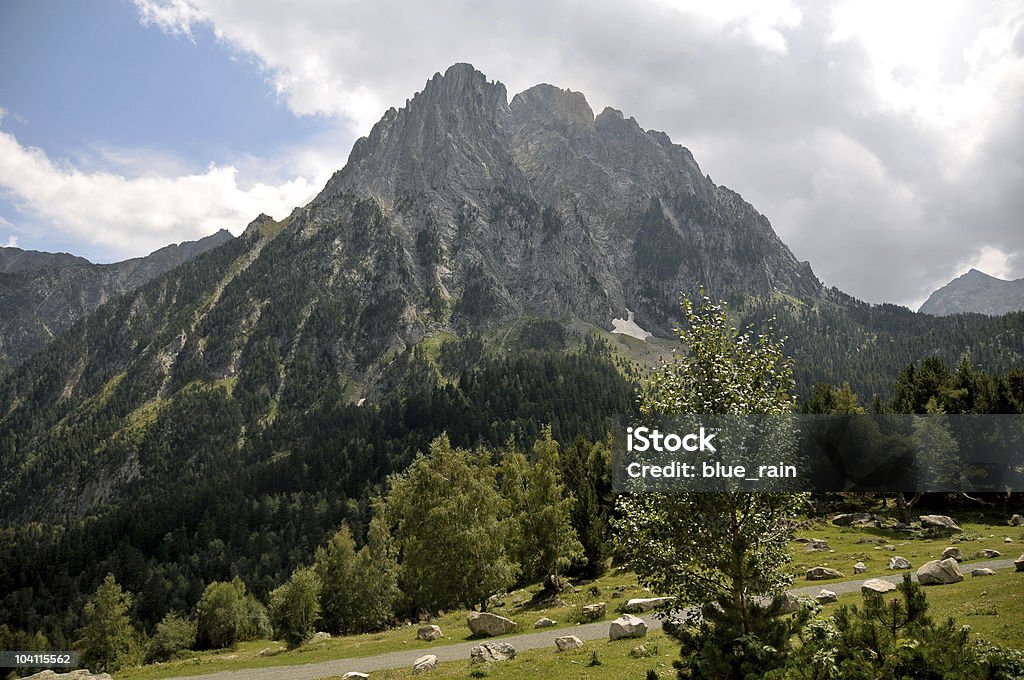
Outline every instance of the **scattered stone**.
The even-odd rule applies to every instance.
[[[864,582],[861,587],[861,591],[865,593],[874,593],[883,594],[895,591],[897,586],[893,583],[884,579],[879,579],[870,579]]]
[[[1015,514],[1010,518],[1009,523],[1010,525],[1016,527],[1024,525],[1024,518],[1019,514]]]
[[[669,597],[658,597],[656,598],[637,598],[629,599],[626,604],[622,607],[622,612],[635,614],[645,612],[660,606],[664,604],[672,602],[673,598]]]
[[[609,631],[609,637],[611,641],[623,639],[641,638],[645,636],[647,631],[647,625],[641,618],[626,614],[612,621]]]
[[[624,593],[620,591],[613,591],[611,595],[612,600],[613,599],[620,599],[625,597]]]
[[[832,523],[837,526],[848,526],[855,522],[860,522],[871,521],[873,518],[870,513],[843,513],[832,518]]]
[[[94,674],[87,670],[75,670],[68,673],[57,673],[51,670],[45,670],[22,679],[23,680],[112,680],[112,676],[106,673]]]
[[[866,573],[868,570],[867,566],[861,561],[854,564],[853,569],[854,574],[859,574]]]
[[[283,647],[278,647],[272,648],[268,647],[261,650],[258,654],[259,657],[271,656],[283,651]]]
[[[348,672],[341,676],[341,680],[368,680],[369,676],[368,674],[360,672]]]
[[[1018,572],[1024,572],[1024,554],[1023,554],[1014,561],[1015,571]]]
[[[537,620],[534,625],[534,628],[543,628],[556,626],[557,622],[547,617],[543,617]]]
[[[837,570],[829,567],[818,566],[807,571],[806,575],[806,579],[812,581],[827,580],[839,578],[843,578],[843,574]]]
[[[568,635],[570,636],[562,636],[555,639],[555,644],[559,652],[569,651],[581,648],[585,645],[579,637]]]
[[[882,546],[881,545],[881,549],[890,551],[894,551],[896,550],[896,546],[891,544],[886,544]]]
[[[912,565],[907,559],[896,555],[895,557],[891,558],[889,562],[888,569],[893,570],[901,570],[910,569]]]
[[[1004,543],[1013,543],[1013,539],[1009,537],[1005,537],[1004,539]]]
[[[963,580],[963,576],[955,559],[950,558],[942,560],[933,560],[928,562],[917,570],[918,581],[923,585],[941,585],[959,582]]]
[[[437,666],[437,656],[433,654],[428,654],[415,659],[413,666],[413,673],[420,673],[434,670]]]
[[[996,572],[989,568],[975,568],[970,572],[972,577],[987,576],[995,576]]]
[[[332,638],[331,634],[326,632],[320,631],[322,632],[317,632],[309,639],[309,644],[312,644],[328,640]]]
[[[945,530],[955,532],[962,532],[962,530],[950,516],[936,515],[923,515],[918,517],[924,527]]]
[[[815,598],[818,603],[823,605],[830,603],[834,603],[838,601],[838,597],[835,592],[823,588]]]
[[[1000,551],[992,549],[983,549],[978,553],[978,557],[983,558],[991,559],[996,558],[1002,556],[1002,553]]]
[[[823,539],[808,539],[804,547],[803,552],[808,553],[831,550],[827,541]]]
[[[884,542],[884,539],[874,536],[861,536],[856,542],[856,544],[876,544]]]
[[[417,632],[417,637],[418,639],[430,642],[439,639],[443,637],[442,631],[440,627],[436,625],[427,625],[419,628]]]
[[[582,618],[584,622],[591,622],[598,621],[604,618],[607,610],[607,606],[605,602],[600,602],[589,605],[585,605],[582,609]]]
[[[467,617],[467,624],[473,635],[481,637],[491,637],[512,632],[516,626],[515,622],[507,618],[486,612],[471,612]]]
[[[484,643],[473,647],[470,652],[470,659],[471,663],[476,663],[506,661],[516,658],[517,650],[512,645],[506,642],[497,642],[493,643]]]
[[[959,562],[963,562],[964,558],[961,551],[958,547],[951,546],[944,549],[940,559],[947,559],[951,558]]]

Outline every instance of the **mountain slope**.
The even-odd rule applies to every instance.
[[[1024,279],[1009,281],[996,278],[972,268],[966,273],[933,292],[919,310],[922,313],[940,316],[964,313],[977,313],[989,315],[999,315],[1024,310]]]
[[[197,241],[166,246],[147,256],[100,266],[82,258],[63,253],[55,254],[0,247],[0,371],[16,366],[66,330],[77,320],[104,303],[137,288],[144,283],[231,239],[230,232],[222,231]]]
[[[1020,332],[1019,318],[1001,329],[951,327],[944,330],[908,310],[879,312],[821,284],[776,236],[767,220],[735,193],[704,177],[689,151],[611,109],[594,116],[582,95],[541,84],[507,101],[505,88],[463,63],[433,77],[403,109],[389,110],[315,199],[280,223],[261,215],[238,237],[98,308],[0,382],[0,519],[74,518],[139,495],[167,493],[235,469],[316,454],[369,485],[407,459],[407,440],[354,441],[348,421],[380,416],[414,433],[470,417],[477,437],[510,435],[481,416],[492,411],[537,424],[552,416],[535,408],[542,403],[589,413],[587,423],[623,410],[625,380],[608,378],[605,353],[585,353],[571,382],[547,363],[541,371],[513,363],[487,380],[500,394],[465,396],[467,370],[485,358],[549,343],[556,348],[593,345],[582,339],[566,340],[564,326],[607,330],[630,309],[641,327],[667,338],[678,321],[678,295],[703,285],[715,297],[733,300],[742,316],[759,322],[776,315],[791,339],[805,388],[821,377],[879,388],[920,351],[984,349],[998,362],[1021,355],[1004,336]],[[312,464],[296,462],[295,475],[304,480]],[[550,388],[561,391],[546,402],[536,395]],[[902,328],[917,323],[914,339]]]

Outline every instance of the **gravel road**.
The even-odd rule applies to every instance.
[[[172,680],[313,680],[333,676],[340,676],[351,671],[369,672],[395,668],[411,667],[415,659],[427,653],[436,654],[439,662],[468,660],[471,648],[482,641],[472,641],[439,646],[426,650],[413,650],[393,652],[367,657],[336,660],[311,664],[224,671],[194,676],[177,676]],[[565,635],[574,635],[583,640],[604,639],[608,633],[609,621],[497,638],[512,645],[519,651],[554,646],[554,638]],[[792,594],[814,596],[824,587],[840,595],[858,591],[866,579],[845,581],[822,581],[792,589]],[[1002,569],[1013,567],[1013,558],[964,564],[965,569],[981,568]],[[651,631],[661,629],[661,621],[649,615],[642,617]],[[902,571],[889,575],[878,577],[896,583],[902,580]]]

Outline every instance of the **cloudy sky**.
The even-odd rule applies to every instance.
[[[691,149],[704,171],[742,194],[770,219],[783,240],[825,281],[863,299],[917,306],[931,290],[973,266],[1003,278],[1024,277],[1024,6],[1018,1],[909,1],[665,0],[554,0],[483,3],[478,0],[439,0],[429,3],[359,0],[99,0],[95,2],[4,0],[0,11],[0,245],[77,253],[99,262],[120,259],[226,228],[237,234],[260,211],[280,218],[312,197],[388,106],[401,106],[436,71],[466,60],[515,93],[541,81],[584,92],[595,111],[611,105]]]

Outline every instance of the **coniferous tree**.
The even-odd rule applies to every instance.
[[[82,663],[91,670],[109,672],[141,662],[139,639],[128,614],[132,603],[131,595],[123,591],[112,575],[108,574],[84,609],[85,625],[81,631]]]

